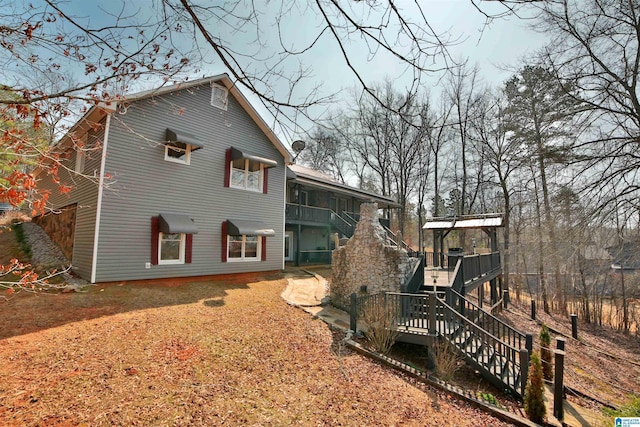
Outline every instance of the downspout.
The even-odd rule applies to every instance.
[[[284,272],[286,262],[284,258],[284,249],[286,230],[286,220],[287,198],[288,191],[287,180],[287,159],[285,156],[284,167],[284,181],[283,208],[283,219],[282,226],[283,224],[282,231],[283,229],[282,241],[283,245],[282,249],[282,263],[281,268]],[[288,250],[291,251],[291,246]],[[293,243],[289,241],[290,245]]]
[[[94,236],[91,273],[91,283],[96,283],[96,276],[98,252],[98,246],[100,226],[103,191],[104,187],[105,168],[107,152],[109,131],[112,111],[109,111],[106,117],[106,122],[102,150],[100,169],[98,189],[98,194],[96,210],[96,221],[94,231]]]

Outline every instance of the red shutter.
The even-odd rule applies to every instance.
[[[263,171],[263,193],[266,194],[267,194],[268,190],[268,168],[264,168]]]
[[[222,230],[221,228],[222,234],[222,262],[227,262],[227,250],[228,242],[227,244],[228,239],[227,230],[227,223],[225,220],[222,224]]]
[[[193,234],[186,234],[185,251],[185,263],[190,264],[188,263],[192,263],[192,252],[193,238]]]
[[[158,256],[159,234],[159,217],[151,217],[151,265],[158,265]]]
[[[263,236],[261,238],[261,261],[266,261],[267,257],[266,252],[266,238],[267,237]]]
[[[225,159],[225,170],[224,183],[224,187],[229,187],[230,185],[230,175],[231,169],[230,171],[231,161],[231,148],[230,148],[226,150]]]

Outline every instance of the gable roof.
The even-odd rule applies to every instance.
[[[199,79],[183,82],[173,85],[162,86],[158,88],[126,95],[119,103],[137,101],[151,97],[158,96],[176,91],[207,84],[211,85],[215,83],[224,85],[227,89],[235,98],[245,111],[254,121],[285,159],[285,164],[292,161],[291,154],[273,131],[238,88],[231,80],[227,74],[223,73],[218,75],[206,77]]]
[[[253,120],[285,159],[285,164],[292,161],[291,154],[269,126],[232,81],[227,74],[222,74],[160,87],[127,95],[115,100],[99,103],[91,107],[70,129],[56,144],[56,148],[63,151],[73,144],[73,136],[76,132],[85,133],[93,123],[97,122],[106,114],[116,111],[119,105],[190,88],[206,84],[221,84],[225,86],[246,112]],[[39,173],[39,168],[34,173]]]
[[[320,171],[296,164],[291,164],[287,166],[287,180],[302,184],[307,186],[351,196],[361,199],[371,200],[377,202],[385,207],[401,207],[393,198],[347,185],[340,182],[328,175]]]

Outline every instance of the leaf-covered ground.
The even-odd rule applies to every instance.
[[[566,338],[564,380],[565,384],[603,402],[618,406],[623,404],[633,395],[640,396],[640,338],[634,334],[624,334],[607,327],[585,324],[578,320],[578,340],[571,339],[571,323],[568,317],[557,314],[549,315],[539,309],[536,316],[537,322],[530,319],[530,305],[512,304],[509,309],[500,315],[518,330],[534,335],[534,351],[539,349],[538,335],[541,327],[539,322],[542,322],[563,335],[552,332],[552,349],[556,349],[556,338]],[[590,407],[598,413],[601,406],[579,395],[569,392],[566,396],[581,406]]]
[[[279,274],[268,277],[239,277],[187,283],[117,284],[91,287],[87,293],[20,295],[0,305],[0,377],[0,426],[105,426],[322,425],[500,426],[504,423],[456,399],[405,377],[345,348],[341,341],[344,335],[298,309],[285,304],[279,296],[286,284]]]

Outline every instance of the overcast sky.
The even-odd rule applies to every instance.
[[[517,66],[521,57],[525,57],[544,44],[541,36],[526,28],[526,21],[513,17],[497,19],[485,28],[485,17],[475,9],[470,0],[420,0],[419,4],[429,23],[436,32],[459,42],[449,48],[449,54],[458,60],[469,58],[471,65],[478,63],[483,81],[498,87],[511,73],[500,68]],[[228,20],[211,19],[205,23],[212,34],[219,37],[232,48],[253,57],[248,65],[259,73],[275,61],[274,53],[280,49],[279,40],[282,39],[287,46],[293,49],[305,47],[319,35],[322,27],[322,19],[316,7],[306,2],[295,0],[292,8],[283,12],[277,8],[284,2],[255,2],[261,13],[259,23],[260,37],[267,47],[259,47],[255,42],[255,30],[250,27],[242,28]],[[329,33],[325,32],[311,50],[305,54],[293,57],[284,64],[284,76],[293,75],[299,66],[309,68],[310,75],[297,94],[302,97],[319,84],[323,85],[320,96],[351,89],[357,86],[357,79],[347,66],[338,45]],[[386,78],[391,78],[399,91],[410,85],[413,75],[392,56],[381,52],[371,55],[365,44],[357,37],[352,37],[345,45],[350,59],[358,69],[367,85],[380,83]],[[132,15],[141,20],[154,12],[149,6],[156,3],[146,0],[120,2],[116,1],[96,3],[83,0],[71,0],[62,6],[73,15],[88,20],[94,25],[106,25],[116,14]],[[200,41],[204,55],[212,61],[201,66],[194,78],[228,72],[214,55],[211,48]],[[289,88],[286,79],[273,79],[268,85],[280,99],[286,97]],[[416,17],[415,1],[397,0],[395,4],[410,20]],[[428,73],[420,81],[433,92],[437,92],[439,73]],[[268,122],[272,123],[265,109],[246,89],[241,89]],[[501,4],[495,2],[481,2],[481,7],[488,13],[505,11]],[[350,8],[371,13],[367,1],[343,3]],[[282,138],[289,142],[300,136],[290,132]],[[181,42],[193,45],[193,38],[185,37]],[[434,62],[432,68],[442,68],[444,62]],[[235,9],[236,14],[242,15],[242,9]],[[313,114],[320,114],[321,110],[315,110]]]

